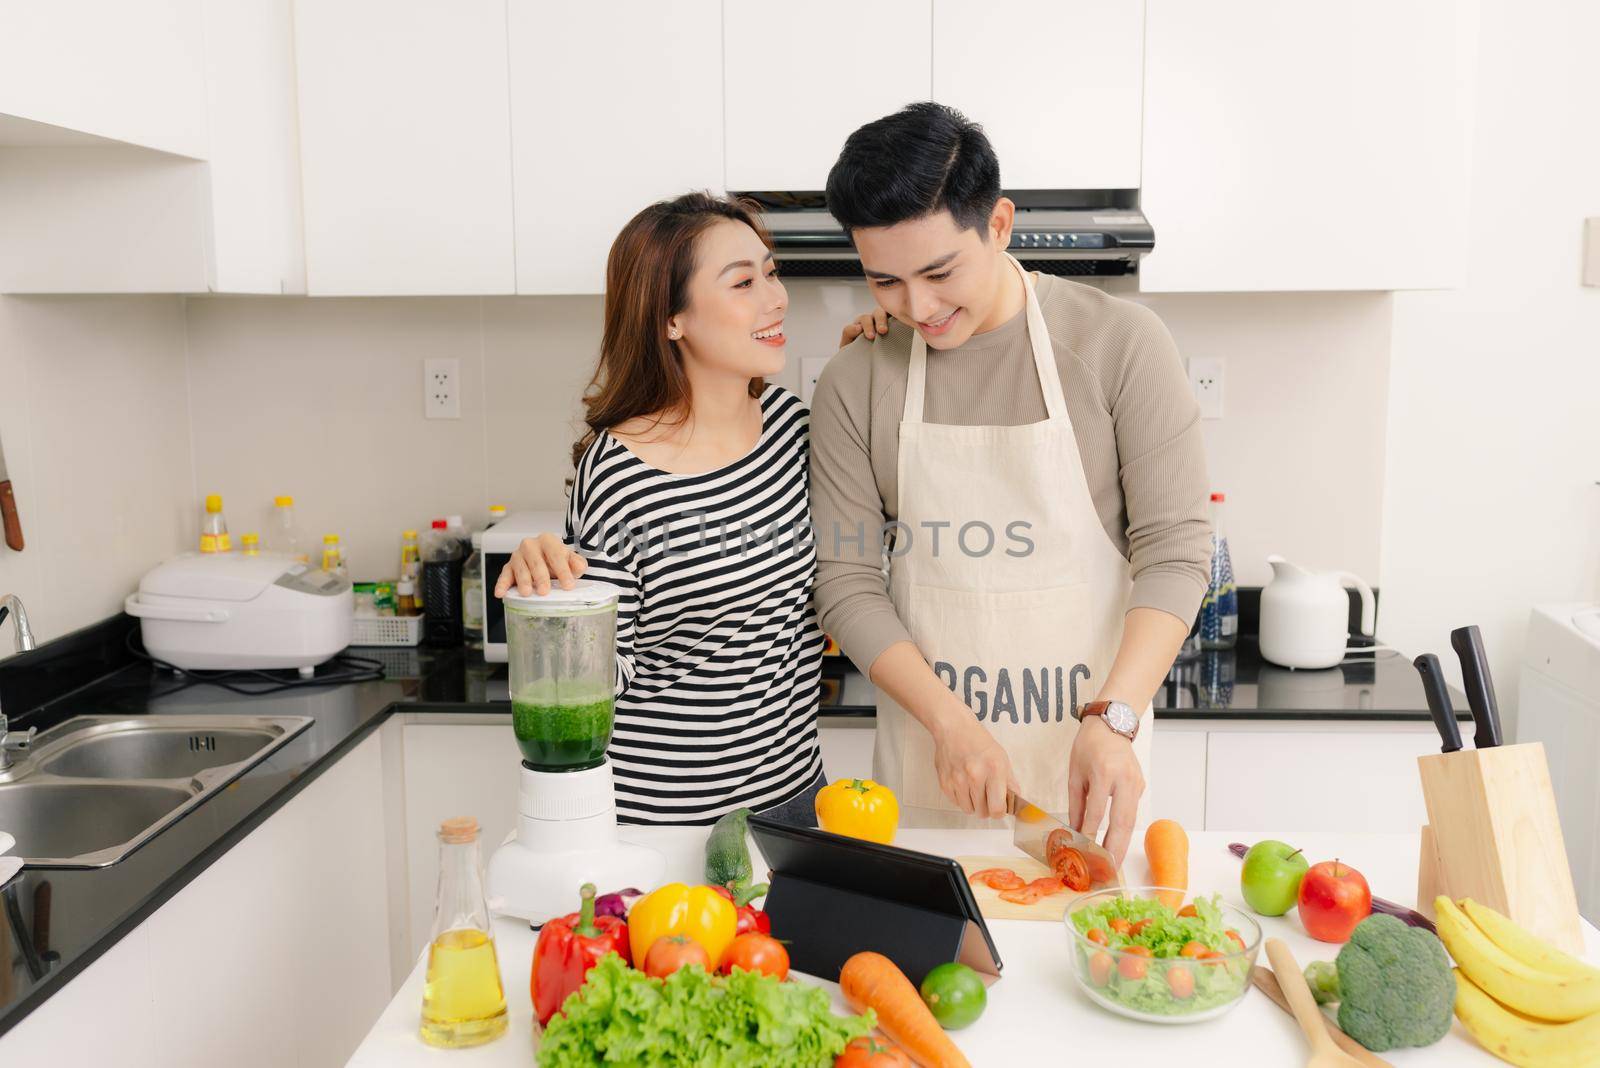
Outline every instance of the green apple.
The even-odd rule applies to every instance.
[[[1248,905],[1260,915],[1281,916],[1295,906],[1300,885],[1309,865],[1301,850],[1277,840],[1263,840],[1250,848],[1245,856],[1241,876],[1241,892]]]

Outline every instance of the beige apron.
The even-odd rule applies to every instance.
[[[1008,255],[1024,282],[1028,336],[1047,412],[1044,422],[1017,426],[935,425],[923,421],[927,350],[922,335],[914,332],[899,443],[899,515],[890,562],[889,589],[894,606],[922,654],[1006,750],[1023,796],[1065,819],[1068,809],[1068,755],[1078,727],[1073,712],[1095,698],[1119,647],[1131,586],[1129,562],[1109,539],[1096,512],[1069,417],[1052,347],[1030,276]],[[906,826],[1004,826],[1002,822],[965,817],[939,788],[931,736],[910,714],[880,692],[874,758],[874,777],[897,791]],[[1147,773],[1151,717],[1146,712],[1134,750]]]

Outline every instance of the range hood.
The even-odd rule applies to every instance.
[[[1138,189],[1111,190],[1005,191],[1018,206],[1009,249],[1027,268],[1049,274],[1083,276],[1136,274],[1140,258],[1154,248],[1154,232],[1138,206]],[[775,241],[775,256],[787,276],[859,277],[861,269],[855,249],[835,219],[827,212],[822,192],[741,192],[761,206],[762,219]]]

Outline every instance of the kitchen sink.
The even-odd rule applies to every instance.
[[[292,739],[312,723],[311,717],[255,717],[188,715],[115,716],[88,716],[72,718],[36,736],[31,752],[11,767],[0,782],[0,827],[16,837],[14,852],[30,868],[95,868],[115,864]]]

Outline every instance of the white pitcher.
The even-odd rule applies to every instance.
[[[1267,559],[1275,574],[1261,594],[1259,633],[1260,650],[1264,659],[1284,667],[1318,669],[1336,666],[1346,657],[1348,638],[1348,599],[1343,587],[1346,583],[1358,589],[1362,603],[1360,636],[1372,638],[1375,625],[1375,598],[1369,585],[1360,577],[1345,571],[1313,573],[1274,554]]]

